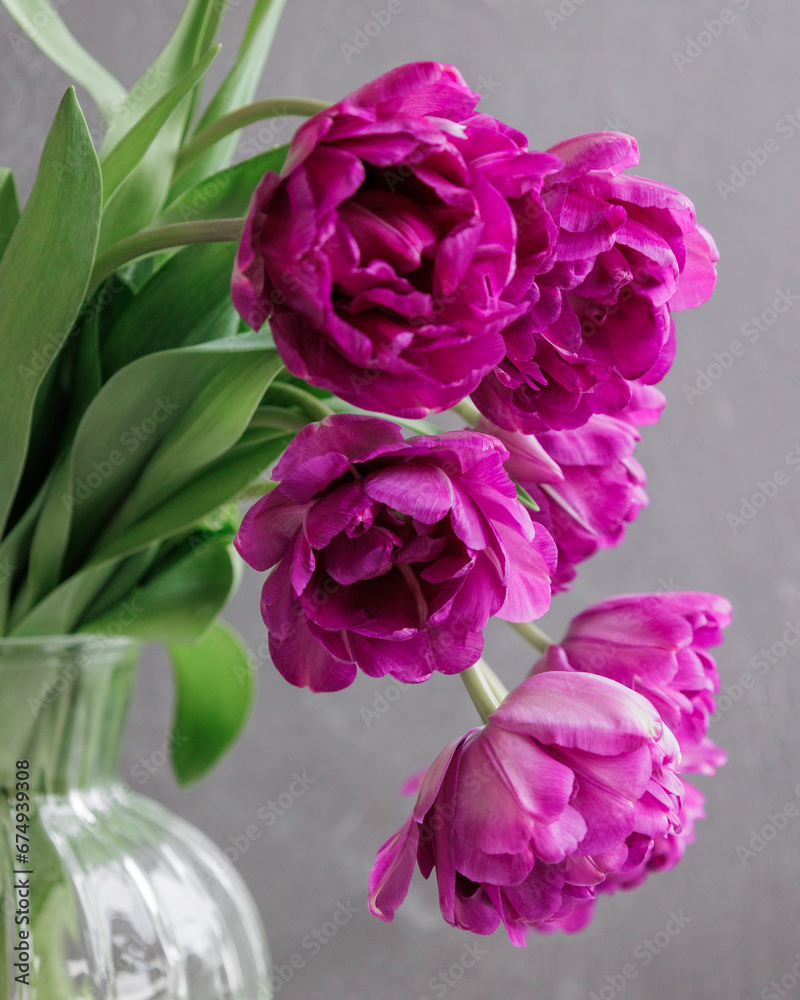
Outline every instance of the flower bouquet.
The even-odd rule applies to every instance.
[[[728,601],[713,594],[665,592],[614,597],[577,615],[559,644],[534,625],[596,550],[616,546],[646,501],[644,472],[633,456],[641,427],[657,422],[665,400],[657,388],[676,351],[673,312],[701,305],[713,291],[717,250],[685,196],[665,184],[625,172],[639,161],[635,139],[613,131],[577,136],[538,152],[520,131],[478,110],[478,98],[455,67],[429,62],[397,67],[334,103],[286,96],[252,103],[282,3],[256,0],[237,58],[204,108],[201,93],[225,4],[189,0],[172,40],[129,93],[72,38],[52,7],[38,23],[28,0],[2,0],[29,38],[86,89],[105,117],[98,152],[71,88],[56,113],[30,197],[20,213],[10,172],[0,174],[0,421],[5,431],[0,461],[0,654],[85,640],[104,656],[117,643],[163,642],[169,651],[177,687],[173,768],[184,783],[205,774],[241,730],[252,697],[253,674],[242,639],[218,618],[238,580],[242,560],[266,575],[260,604],[274,664],[290,683],[319,692],[341,691],[363,672],[416,685],[437,672],[461,677],[482,724],[456,739],[405,789],[417,797],[408,822],[380,848],[370,879],[370,909],[391,921],[415,871],[436,872],[442,916],[456,926],[487,935],[503,924],[513,945],[523,945],[528,931],[578,930],[590,920],[597,895],[631,888],[680,860],[703,813],[703,796],[684,775],[713,772],[726,757],[705,735],[719,679],[709,650],[731,618]],[[1,688],[9,735],[0,780],[20,858],[36,870],[34,842],[20,826],[40,795],[65,795],[76,782],[32,759],[54,722],[60,691],[89,686],[86,655],[59,689],[56,665],[44,678],[17,666]],[[492,616],[511,622],[542,656],[510,694],[482,657],[484,629]],[[277,114],[307,117],[290,142],[231,165],[240,128]],[[34,943],[53,940],[48,967],[69,966],[66,937],[46,931],[47,893],[28,916]],[[265,968],[256,962],[249,978],[229,976],[226,996],[267,995]],[[90,729],[111,703],[95,692],[74,728]],[[118,786],[93,812],[133,807]],[[79,996],[75,970],[63,974],[59,996]],[[87,958],[82,983],[100,982]]]

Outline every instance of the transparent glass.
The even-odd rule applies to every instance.
[[[118,757],[139,651],[138,644],[125,638],[67,636],[52,639],[0,640],[0,933],[0,998],[27,1000],[270,1000],[267,945],[255,906],[242,881],[209,839],[161,806],[132,791],[118,779]]]

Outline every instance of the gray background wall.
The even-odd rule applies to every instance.
[[[214,774],[190,790],[179,790],[160,761],[171,710],[171,683],[162,653],[146,651],[123,764],[129,782],[189,818],[225,848],[254,823],[258,834],[235,862],[259,902],[278,966],[299,954],[305,961],[280,996],[409,1000],[428,997],[579,1000],[619,992],[626,998],[756,998],[784,976],[780,996],[800,996],[800,984],[791,973],[798,949],[798,877],[800,818],[794,818],[743,865],[737,853],[772,816],[800,800],[798,654],[780,639],[800,614],[798,564],[798,453],[798,304],[776,319],[768,311],[780,290],[800,296],[800,120],[784,118],[799,110],[800,7],[792,0],[728,0],[735,19],[715,37],[698,34],[723,11],[723,0],[589,0],[561,3],[562,21],[547,17],[557,0],[401,0],[402,10],[348,63],[342,51],[385,0],[290,0],[260,95],[302,94],[334,99],[396,64],[420,58],[454,62],[485,96],[485,110],[525,130],[539,149],[575,133],[612,127],[638,136],[643,172],[687,191],[721,248],[720,280],[713,301],[700,311],[680,314],[678,359],[664,386],[670,401],[660,425],[646,430],[639,456],[649,475],[650,507],[631,528],[626,544],[587,563],[571,595],[558,598],[546,626],[554,633],[584,605],[614,593],[668,587],[718,591],[733,600],[736,618],[719,658],[729,696],[712,732],[731,760],[714,780],[703,780],[709,813],[682,865],[635,892],[603,900],[591,927],[579,936],[531,937],[526,951],[512,949],[502,935],[476,940],[443,924],[434,887],[418,877],[393,926],[384,925],[366,913],[366,880],[377,846],[404,821],[409,804],[396,795],[400,783],[476,720],[459,681],[440,678],[404,692],[368,726],[359,711],[392,685],[363,678],[339,695],[315,696],[286,685],[263,655],[265,636],[258,612],[259,579],[249,572],[228,614],[260,656],[260,699],[244,737]],[[31,46],[12,46],[13,23],[3,10],[0,14],[0,163],[14,167],[27,194],[47,129],[67,80]],[[182,7],[180,0],[61,0],[60,11],[77,36],[129,86],[162,46]],[[488,657],[509,684],[517,683],[534,659],[527,647],[501,622],[488,631]],[[296,771],[314,781],[268,829],[255,817],[260,806],[288,791]],[[341,902],[359,910],[314,956],[302,940],[331,920]],[[718,187],[771,137],[770,152],[734,194]],[[222,37],[230,59],[251,5],[232,0]],[[773,496],[734,532],[727,518],[763,487]],[[672,912],[686,924],[661,950],[645,943],[666,928]],[[725,371],[709,366],[737,339],[747,348]],[[464,946],[474,940],[481,950],[476,965],[458,981]],[[744,337],[742,325],[764,313],[764,331],[755,344]],[[751,659],[772,646],[773,663],[759,675]],[[261,148],[285,137],[255,128],[252,137]],[[682,387],[695,386],[703,371],[711,375],[689,402]],[[155,771],[144,783],[131,775],[144,761]],[[636,973],[620,992],[619,976],[626,964]]]

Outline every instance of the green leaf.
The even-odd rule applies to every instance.
[[[242,435],[267,387],[282,366],[282,360],[276,351],[249,349],[246,345],[204,353],[201,347],[186,349],[172,380],[175,384],[174,395],[170,397],[177,420],[173,431],[165,436],[146,465],[142,464],[135,484],[101,536],[108,537],[130,526],[156,508],[189,482],[202,469],[229,450]],[[135,368],[149,359],[142,359],[128,368]]]
[[[72,574],[90,549],[102,535],[107,541],[158,507],[236,444],[269,383],[282,365],[277,352],[265,349],[263,337],[255,336],[242,342],[219,342],[148,355],[119,370],[103,387],[89,407],[76,433],[66,490],[47,498],[55,507],[54,516],[70,522],[70,540],[65,569]],[[63,553],[53,551],[50,557],[56,562]]]
[[[30,503],[22,516],[0,544],[0,636],[6,632],[12,586],[16,577],[23,568],[36,523],[47,490],[46,483],[35,499]]]
[[[199,341],[194,332],[207,333],[206,323],[209,315],[229,304],[231,276],[236,249],[232,243],[210,243],[189,246],[177,253],[167,262],[118,316],[103,345],[102,364],[106,378],[124,366],[148,354],[161,350],[190,346]]]
[[[123,86],[80,45],[69,31],[49,0],[2,0],[5,7],[27,35],[48,58],[59,67],[77,83],[84,87],[98,106],[105,121],[109,120],[126,98],[126,92]]]
[[[44,635],[61,635],[73,632],[85,611],[114,576],[119,564],[119,560],[110,560],[100,565],[89,568],[62,584],[53,591],[9,631],[9,635],[17,637]]]
[[[121,604],[110,608],[102,615],[81,625],[81,631],[102,633],[109,625],[119,621],[121,613],[127,610],[131,620],[124,625],[125,634],[146,641],[185,644],[198,641],[229,599],[237,584],[241,565],[232,548],[229,535],[208,539],[194,537],[188,551],[179,559],[125,594]]]
[[[0,453],[0,535],[6,522],[23,469],[30,436],[35,396],[52,360],[58,353],[69,334],[87,287],[97,243],[101,198],[101,183],[99,166],[84,119],[71,87],[62,101],[45,144],[33,189],[0,263],[0,426],[3,430],[3,447]],[[43,365],[33,363],[38,356],[45,360]]]
[[[101,159],[105,161],[127,132],[163,97],[168,93],[204,54],[225,7],[219,0],[189,0],[174,34],[161,54],[134,86],[110,123],[101,150]],[[99,244],[101,250],[147,227],[162,208],[169,188],[176,155],[182,141],[192,107],[192,100],[186,96],[169,117],[139,163],[118,188],[106,206]]]
[[[189,528],[230,499],[256,479],[266,467],[283,452],[294,435],[272,430],[258,437],[246,433],[251,440],[240,443],[227,454],[204,470],[184,488],[150,514],[100,547],[94,556],[94,560],[99,561],[127,554],[154,540],[163,540]]]
[[[156,542],[120,561],[114,573],[82,615],[77,624],[77,629],[81,631],[89,631],[81,625],[86,622],[93,621],[106,614],[109,609],[114,608],[116,615],[111,619],[122,625],[123,620],[134,615],[138,609],[133,609],[126,599],[132,590],[140,583],[161,556],[161,546]]]
[[[100,153],[101,159],[105,159],[122,138],[151,107],[174,87],[185,73],[191,68],[213,43],[216,31],[225,6],[217,0],[188,0],[174,32],[164,49],[134,85],[109,122]],[[37,0],[26,0],[33,4]]]
[[[41,511],[31,540],[27,573],[24,583],[15,601],[9,620],[11,629],[42,598],[59,583],[63,557],[68,543],[70,523],[69,513],[71,468],[68,453],[62,453],[49,478]]]
[[[195,130],[198,131],[229,112],[252,102],[268,56],[286,0],[257,0],[233,65],[219,89],[209,103]],[[236,149],[239,133],[233,133],[197,158],[179,178],[172,192],[173,196],[198,182],[204,177],[229,163]]]
[[[87,566],[61,584],[15,627],[14,635],[64,634],[72,631],[105,588],[112,587],[119,573],[125,572],[125,558],[138,557],[142,550],[156,542],[172,537],[194,526],[240,492],[283,452],[293,435],[274,432],[248,430],[236,446],[155,511],[101,548]],[[0,557],[9,551],[8,546],[23,526],[24,518],[0,547]],[[39,508],[32,506],[25,516],[36,515]]]
[[[283,365],[276,351],[264,349],[262,340],[256,335],[246,346],[210,345],[149,355],[121,370],[105,385],[91,403],[77,431],[71,451],[62,460],[51,481],[31,546],[31,561],[25,586],[13,608],[14,631],[66,575],[74,574],[90,548],[100,538],[111,539],[187,487],[196,476],[232,448],[240,438],[271,379]]]
[[[167,120],[181,102],[201,81],[221,47],[217,46],[208,51],[193,67],[184,74],[176,84],[141,117],[112,150],[102,165],[104,203],[108,201],[123,181],[141,161]]]
[[[0,257],[1,259],[20,216],[16,187],[12,171],[6,168],[0,168]]]
[[[532,511],[537,512],[541,509],[526,489],[519,484],[515,483],[518,501]]]
[[[117,574],[126,572],[124,558],[136,560],[142,550],[157,541],[171,537],[195,525],[203,518],[217,509],[255,479],[284,450],[293,435],[246,431],[240,442],[225,456],[205,470],[166,503],[121,535],[117,536],[96,553],[91,563],[58,586],[15,627],[14,635],[64,634],[71,632],[106,587],[112,586]],[[17,535],[23,528],[27,519],[34,520],[39,508],[33,505],[0,547],[0,566],[4,555],[11,557],[16,550]]]
[[[177,779],[182,784],[187,784],[199,778],[209,770],[234,741],[244,726],[255,693],[255,675],[248,652],[239,637],[229,625],[217,622],[197,645],[172,645],[168,650],[172,664],[177,693],[172,742],[172,762]]]
[[[280,172],[288,151],[288,145],[283,145],[241,162],[202,180],[186,191],[166,208],[157,221],[158,226],[174,223],[203,219],[235,218],[246,214],[253,192],[267,171]]]

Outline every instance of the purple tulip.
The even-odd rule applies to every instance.
[[[473,113],[479,99],[453,66],[426,62],[401,66],[378,78],[304,123],[294,137],[282,174],[267,173],[254,194],[234,272],[232,296],[240,315],[256,329],[268,318],[279,350],[290,372],[363,408],[413,417],[450,407],[468,395],[506,353],[502,330],[529,310],[528,296],[536,273],[550,267],[558,232],[539,195],[545,174],[563,167],[555,155],[528,151],[526,136],[486,115]]]
[[[678,829],[655,841],[650,852],[637,866],[624,873],[609,873],[604,881],[595,888],[597,893],[612,894],[619,890],[631,890],[641,885],[651,873],[670,870],[682,859],[688,846],[695,841],[695,822],[705,817],[705,795],[684,779]],[[540,926],[535,929],[541,933],[560,931],[575,933],[588,925],[594,914],[596,897],[579,901],[574,910],[566,917]]]
[[[582,426],[595,414],[613,414],[630,402],[632,380],[656,384],[671,367],[675,347],[672,311],[699,306],[713,291],[718,252],[710,234],[696,223],[693,205],[683,194],[659,182],[621,172],[639,161],[635,139],[622,133],[605,132],[574,137],[549,149],[564,162],[563,170],[546,175],[541,196],[559,231],[551,266],[536,277],[530,311],[503,331],[507,346],[506,356],[472,396],[477,406],[495,425],[530,432]]]
[[[551,671],[531,677],[509,694],[484,727],[472,730],[441,753],[423,779],[415,808],[406,824],[380,848],[370,879],[370,910],[382,919],[390,922],[407,893],[416,863],[426,878],[436,869],[441,911],[451,925],[490,935],[502,921],[513,944],[523,945],[527,930],[567,918],[574,908],[591,899],[608,874],[634,871],[652,850],[653,844],[677,830],[682,784],[674,770],[680,759],[676,742],[649,701],[620,684],[594,675]]]
[[[731,605],[725,598],[709,593],[683,592],[620,595],[590,607],[573,619],[561,644],[550,646],[534,668],[534,672],[554,670],[588,672],[611,678],[640,693],[653,704],[678,741],[682,756],[681,771],[714,774],[715,768],[725,763],[726,754],[707,737],[709,716],[715,711],[714,693],[719,690],[719,676],[715,660],[706,650],[722,642],[722,631],[731,621]]]
[[[511,454],[505,467],[511,478],[529,492],[540,508],[538,512],[531,512],[532,519],[547,528],[557,546],[558,560],[551,584],[554,593],[568,590],[576,574],[575,566],[602,549],[619,545],[624,537],[626,526],[649,501],[644,489],[646,482],[644,470],[633,457],[635,446],[640,439],[637,425],[656,421],[665,401],[663,395],[652,387],[634,384],[631,404],[614,415],[593,415],[582,427],[572,430],[544,431],[535,436],[499,428],[484,419],[477,424],[477,429],[497,436]]]
[[[435,670],[452,675],[472,665],[482,653],[484,628],[490,615],[521,623],[540,617],[550,607],[550,575],[555,563],[555,547],[546,530],[531,521],[502,465],[508,454],[496,438],[470,431],[404,439],[398,426],[382,419],[340,414],[304,428],[292,442],[272,473],[279,486],[253,506],[244,518],[235,547],[250,566],[261,571],[276,566],[263,585],[262,610],[274,663],[290,682],[319,691],[339,690],[351,684],[359,667],[374,677],[390,673],[402,681],[423,682]]]

